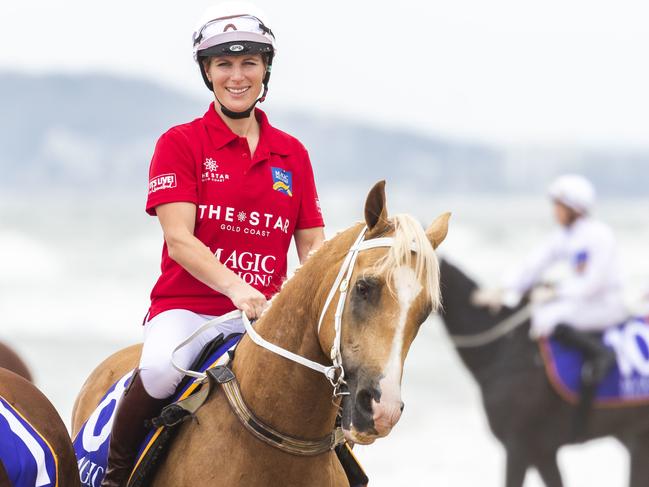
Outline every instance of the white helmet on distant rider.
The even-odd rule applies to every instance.
[[[245,118],[249,116],[257,102],[263,102],[267,94],[273,59],[276,51],[275,37],[265,21],[265,15],[257,8],[247,2],[225,2],[210,8],[204,13],[193,36],[193,52],[194,58],[197,63],[206,86],[213,92],[213,87],[206,74],[202,60],[214,56],[232,56],[248,54],[261,54],[266,64],[266,72],[263,82],[264,89],[260,97],[245,112],[234,112],[228,109],[219,101],[224,114],[231,118]]]
[[[553,181],[548,190],[549,196],[555,201],[557,201],[570,208],[579,214],[587,214],[591,212],[595,203],[596,192],[593,186],[587,179],[582,176],[574,174],[567,174],[559,177]]]

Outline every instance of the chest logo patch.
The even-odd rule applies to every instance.
[[[577,273],[585,273],[589,259],[589,254],[587,250],[582,250],[575,255],[573,259],[574,266]]]
[[[204,160],[203,166],[203,170],[201,174],[201,178],[202,182],[210,181],[211,182],[224,182],[230,179],[230,175],[219,170],[219,166],[215,160],[209,157]]]
[[[273,182],[273,189],[287,195],[292,197],[292,172],[281,168],[271,167],[272,178]]]

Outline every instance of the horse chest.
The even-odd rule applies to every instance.
[[[150,487],[160,487],[172,485],[176,487],[187,487],[199,485],[226,485],[234,487],[266,487],[270,485],[281,485],[285,487],[330,487],[347,485],[346,477],[335,454],[329,453],[313,457],[299,457],[286,454],[259,441],[243,428],[236,417],[230,413],[228,404],[222,395],[214,395],[198,413],[196,421],[188,422],[179,433],[170,450],[166,460],[157,473]]]

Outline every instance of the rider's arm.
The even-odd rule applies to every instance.
[[[317,250],[325,240],[324,231],[324,222],[317,193],[313,171],[307,151],[303,148],[301,172],[301,189],[298,214],[297,214],[295,230],[293,235],[300,263],[303,264],[307,258],[310,252]]]
[[[325,239],[324,231],[323,227],[313,227],[315,228],[301,229],[296,230],[294,234],[294,238],[300,263],[303,264],[310,253],[316,250],[321,246]]]
[[[194,232],[196,213],[196,206],[192,203],[177,202],[158,205],[155,210],[163,230],[165,240],[170,258],[176,262],[194,277],[211,288],[225,295],[231,299],[236,307],[243,311],[252,319],[258,317],[266,305],[265,297],[258,291],[246,283],[232,271],[220,262],[205,244],[195,237]]]

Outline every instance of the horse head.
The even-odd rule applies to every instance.
[[[368,244],[374,239],[390,238],[391,245],[372,247],[358,253],[350,280],[344,285],[348,290],[345,301],[337,307],[341,317],[340,347],[347,395],[342,400],[343,426],[347,440],[366,445],[388,434],[399,419],[404,405],[401,399],[401,380],[405,358],[421,324],[440,304],[438,262],[434,250],[446,237],[450,213],[443,214],[425,231],[415,219],[407,215],[388,217],[385,198],[384,181],[375,185],[368,195],[365,206],[365,224],[367,228],[363,243]],[[333,327],[323,325],[319,336],[322,349],[327,354],[335,337]],[[325,323],[334,322],[334,306],[329,306],[324,313]],[[353,235],[358,232],[359,226],[348,230]],[[338,266],[333,266],[328,275],[338,270]],[[324,282],[331,283],[328,277]]]

